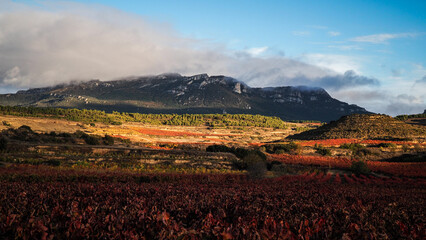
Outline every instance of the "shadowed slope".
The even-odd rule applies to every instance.
[[[342,102],[331,97],[324,89],[302,86],[271,87],[267,88],[252,88],[237,80],[226,76],[210,76],[203,74],[187,77],[176,74],[166,74],[157,76],[128,78],[120,80],[105,82],[97,80],[86,82],[20,91],[16,94],[8,94],[0,95],[0,105],[17,106],[53,107],[105,110],[109,112],[115,111],[124,112],[153,113],[176,113],[181,114],[188,113],[195,114],[219,113],[244,114],[259,114],[269,116],[277,116],[284,120],[308,120],[329,121],[337,119],[342,116],[354,113],[369,113],[363,108]]]
[[[355,114],[353,115],[345,116],[336,121],[333,121],[325,125],[315,129],[296,134],[288,137],[290,139],[310,140],[323,139],[339,139],[343,138],[366,139],[393,139],[422,138],[426,138],[426,127],[410,125],[386,115],[372,114]]]

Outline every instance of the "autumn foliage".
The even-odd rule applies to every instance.
[[[312,140],[296,142],[302,146],[313,146],[317,145],[330,146],[339,146],[343,144],[351,144],[355,143],[372,145],[376,145],[386,143],[400,145],[415,145],[419,144],[422,145],[426,145],[426,143],[421,143],[402,141],[391,141],[383,140],[357,139],[326,139],[322,140]]]
[[[349,169],[355,160],[349,158],[341,157],[319,156],[308,156],[285,154],[270,154],[269,156],[271,160],[289,164],[313,165],[318,166],[324,166],[334,168],[338,168]],[[426,177],[426,167],[424,163],[418,162],[405,162],[407,163],[393,162],[366,161],[368,168],[372,171],[377,172],[381,172],[399,176],[416,177]]]
[[[343,179],[338,175],[315,173],[307,173],[301,176],[286,176],[272,179],[252,180],[243,175],[222,175],[130,174],[117,171],[96,171],[58,170],[47,167],[32,167],[14,166],[0,169],[0,237],[7,239],[220,239],[425,239],[425,193],[424,182],[415,180],[399,179],[380,180],[359,176],[347,176]],[[346,181],[346,177],[354,180],[352,184]]]

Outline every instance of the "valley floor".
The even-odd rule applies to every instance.
[[[152,125],[128,122],[121,125],[89,124],[64,120],[9,116],[2,115],[0,119],[2,123],[0,140],[0,238],[5,239],[304,239],[425,239],[426,174],[425,155],[426,143],[417,141],[395,141],[344,139],[288,142],[285,137],[303,129],[312,128],[315,124],[289,123],[286,129],[251,127],[225,127],[219,128]],[[366,169],[353,168],[360,159]]]

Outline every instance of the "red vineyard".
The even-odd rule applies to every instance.
[[[278,161],[283,163],[290,164],[312,165],[329,167],[336,168],[350,168],[353,160],[348,158],[340,157],[316,156],[308,156],[285,154],[269,154],[270,159],[274,161]],[[426,164],[419,162],[408,163],[391,162],[367,161],[367,164],[370,170],[377,172],[381,172],[400,176],[413,177],[426,177]]]
[[[177,239],[384,239],[425,239],[425,199],[426,191],[422,182],[415,184],[405,179],[377,179],[365,176],[345,176],[313,173],[300,176],[287,176],[273,179],[251,180],[243,175],[179,175],[131,174],[120,172],[60,170],[43,167],[13,167],[0,171],[0,236],[5,239]]]
[[[306,173],[300,176],[301,179],[305,181],[311,181],[323,183],[359,184],[380,184],[384,185],[393,184],[410,184],[420,186],[426,185],[426,179],[416,179],[401,177],[403,178],[395,177],[378,177],[371,175],[367,176],[363,175],[358,176],[354,174],[341,174],[337,173],[335,174],[329,173],[325,174],[321,172],[322,173],[318,173],[312,172],[314,173]]]
[[[398,145],[415,145],[420,144],[418,145],[426,146],[426,143],[407,142],[403,141],[396,141],[376,140],[370,140],[350,139],[326,139],[322,140],[318,140],[300,141],[296,142],[302,146],[313,146],[317,144],[317,145],[330,146],[339,146],[343,144],[357,143],[364,144],[368,144],[375,145],[383,143],[392,143]]]

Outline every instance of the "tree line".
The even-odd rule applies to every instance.
[[[424,114],[420,114],[404,115],[399,115],[395,117],[397,119],[403,121],[413,118],[426,118],[426,113],[422,113]]]
[[[78,109],[72,108],[68,109],[62,108],[49,108],[31,107],[9,106],[0,106],[0,114],[27,117],[37,117],[63,119],[87,123],[102,123],[115,125],[119,125],[125,122],[139,122],[148,124],[159,125],[192,126],[225,127],[235,126],[246,127],[266,127],[283,129],[287,128],[287,124],[278,117],[244,114],[147,114],[120,112],[107,113],[99,110]]]

